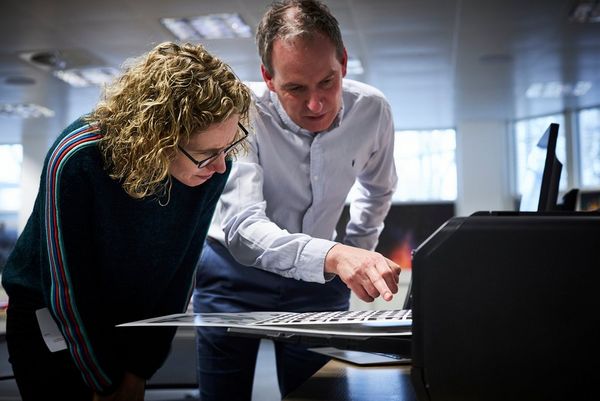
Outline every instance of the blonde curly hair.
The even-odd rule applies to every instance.
[[[151,51],[130,63],[118,79],[104,90],[103,99],[86,119],[100,126],[104,135],[99,144],[109,176],[120,181],[125,191],[133,198],[142,198],[153,195],[160,197],[168,194],[171,184],[169,167],[177,152],[177,145],[187,143],[192,133],[205,130],[212,124],[222,122],[234,114],[239,114],[242,121],[247,121],[251,99],[250,91],[235,75],[229,66],[206,51],[202,45],[180,44],[166,42],[158,45]]]

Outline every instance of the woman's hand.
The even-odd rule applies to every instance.
[[[96,393],[94,395],[93,401],[143,401],[145,392],[145,380],[131,373],[126,372],[122,381],[118,388],[111,395],[100,395]]]

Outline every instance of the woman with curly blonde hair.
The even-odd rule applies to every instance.
[[[11,363],[23,400],[53,399],[72,400],[143,400],[145,382],[165,361],[175,330],[170,328],[130,329],[114,327],[124,322],[183,312],[189,303],[195,267],[216,204],[229,174],[232,154],[239,150],[248,134],[242,123],[248,120],[251,93],[236,77],[228,66],[198,45],[163,43],[130,64],[112,86],[106,89],[102,100],[90,114],[79,119],[66,128],[51,147],[46,157],[34,210],[3,271],[2,283],[9,296],[6,336]],[[49,339],[41,335],[49,333],[54,325],[57,334]]]

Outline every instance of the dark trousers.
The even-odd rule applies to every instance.
[[[216,242],[210,240],[205,244],[198,268],[193,303],[195,312],[293,311],[299,312],[349,309],[349,292],[345,285],[337,279],[326,284],[309,283],[286,278],[251,267],[238,264],[224,247]],[[250,400],[259,343],[259,339],[239,337],[228,334],[224,328],[198,327],[197,332],[198,376],[201,401],[226,400]],[[282,396],[288,394],[311,376],[327,362],[328,358],[310,351],[303,346],[275,341],[275,351],[279,386]]]
[[[7,311],[6,336],[9,358],[20,393],[23,401],[51,400],[86,401],[92,399],[93,392],[85,383],[68,350],[59,351],[54,353],[50,352],[42,338],[39,326],[34,311],[44,306],[31,297],[18,295],[11,295]]]

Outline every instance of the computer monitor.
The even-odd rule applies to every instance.
[[[559,125],[555,123],[551,123],[543,135],[529,155],[527,162],[527,173],[523,185],[523,192],[520,204],[519,211],[532,211],[543,212],[557,210],[557,206],[560,176],[562,169],[562,164],[558,159],[556,155],[556,147],[558,135]]]

